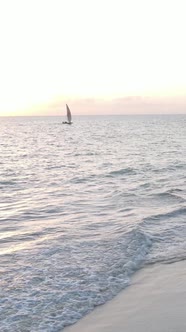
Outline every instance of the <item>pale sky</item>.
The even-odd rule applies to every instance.
[[[81,113],[106,113],[107,106],[110,113],[118,112],[118,101],[122,112],[126,113],[126,103],[135,105],[135,112],[143,112],[143,105],[155,103],[155,110],[161,102],[166,106],[166,113],[171,108],[170,112],[177,112],[186,113],[186,48],[185,44],[186,22],[185,16],[186,10],[186,0],[0,0],[0,115],[60,114],[60,109],[64,110],[66,102],[73,106],[74,112]],[[147,106],[145,113],[149,111]]]

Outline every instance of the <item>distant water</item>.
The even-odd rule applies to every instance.
[[[61,125],[61,117],[31,118],[0,118],[0,125],[0,299],[0,332],[57,332],[80,318],[96,306],[104,303],[128,285],[132,274],[147,264],[157,262],[168,263],[186,259],[186,116],[160,116],[134,116],[76,117],[72,126]]]

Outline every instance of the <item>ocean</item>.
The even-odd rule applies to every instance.
[[[63,125],[61,117],[7,117],[0,119],[0,292],[0,332],[60,332],[65,327],[75,322],[99,305],[108,301],[130,284],[131,278],[137,270],[158,262],[164,264],[186,259],[186,115],[156,115],[122,116],[79,116],[73,118],[73,126]]]

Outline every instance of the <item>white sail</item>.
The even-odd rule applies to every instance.
[[[70,110],[67,104],[66,103],[67,114],[67,118],[69,123],[73,122],[72,121],[71,111]]]

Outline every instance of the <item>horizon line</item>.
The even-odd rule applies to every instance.
[[[73,115],[73,117],[80,116],[141,116],[145,115],[149,116],[156,115],[186,115],[186,113],[131,113],[119,113],[115,114],[111,113],[106,114],[102,113],[104,114],[77,114]],[[27,117],[65,117],[65,114],[59,115],[38,115],[34,114],[36,115],[0,115],[0,118],[6,118]]]

